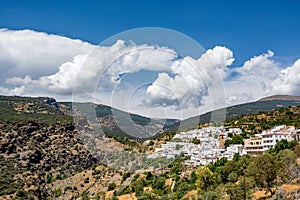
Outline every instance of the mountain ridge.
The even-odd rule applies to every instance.
[[[268,96],[260,99],[257,101],[262,101],[277,100],[293,100],[300,101],[300,96],[284,95],[277,94],[277,95]]]

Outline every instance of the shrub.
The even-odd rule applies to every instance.
[[[89,183],[89,178],[85,178],[84,181],[84,183]]]
[[[108,191],[114,190],[116,188],[116,184],[113,182],[112,184],[111,182],[108,186]]]
[[[56,198],[57,197],[58,197],[62,195],[62,190],[59,188],[56,189],[52,191]]]

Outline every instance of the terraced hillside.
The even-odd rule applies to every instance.
[[[254,114],[265,111],[270,111],[282,108],[287,108],[291,106],[300,106],[300,101],[298,100],[287,100],[274,99],[270,100],[259,101],[248,103],[232,106],[222,109],[217,110],[210,112],[197,116],[186,119],[180,122],[178,122],[174,124],[169,127],[168,128],[172,130],[177,130],[180,125],[181,130],[182,129],[190,129],[195,128],[199,125],[210,123],[217,123],[237,117],[242,115],[253,114]]]

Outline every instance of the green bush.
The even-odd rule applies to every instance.
[[[113,182],[112,184],[111,182],[108,186],[108,191],[114,190],[116,188],[116,184]]]
[[[84,183],[89,183],[89,178],[85,178],[84,181]]]
[[[62,195],[62,190],[59,188],[56,189],[52,191],[56,198],[57,197],[58,197]]]

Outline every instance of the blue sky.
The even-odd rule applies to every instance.
[[[220,1],[178,1],[174,0],[156,1],[80,1],[74,0],[30,1],[0,0],[0,94],[11,95],[52,96],[60,100],[69,100],[74,93],[74,88],[80,89],[80,98],[92,97],[93,88],[97,94],[93,100],[146,116],[184,118],[221,107],[252,101],[274,94],[300,95],[300,11],[300,1],[295,0],[281,1]],[[139,29],[123,33],[123,31],[144,27],[158,27],[167,29]],[[132,43],[116,42],[116,39],[134,39]],[[99,46],[104,40],[107,47]],[[111,58],[117,58],[113,63],[109,62]]]
[[[293,60],[300,55],[300,31],[299,27],[300,23],[300,11],[299,13],[300,2],[296,0],[281,1],[277,0],[263,1],[180,1],[173,0],[159,1],[80,1],[76,0],[64,1],[59,0],[47,1],[30,1],[0,0],[0,27],[12,29],[31,29],[44,32],[64,35],[72,38],[76,38],[96,44],[98,44],[110,36],[129,29],[141,27],[161,27],[173,29],[188,35],[194,39],[206,48],[211,48],[217,45],[224,45],[233,50],[236,60],[235,65],[241,65],[246,59],[270,49],[275,52],[277,56],[289,58]]]

